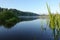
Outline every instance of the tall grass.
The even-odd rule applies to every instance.
[[[46,2],[47,9],[49,14],[50,21],[49,19],[50,23],[50,26],[53,30],[55,28],[55,24],[54,19],[55,18],[53,14],[51,12],[50,8]]]
[[[60,30],[60,15],[57,11],[56,14],[51,13],[50,6],[49,8],[48,4],[46,4],[48,10],[49,16],[49,24],[51,29],[52,29],[54,36],[54,40],[59,40]]]
[[[60,15],[57,11],[56,14],[51,13],[50,7],[49,7],[47,3],[46,4],[49,15],[49,22],[50,28],[60,30]]]

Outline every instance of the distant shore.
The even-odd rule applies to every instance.
[[[19,18],[39,18],[44,19],[48,19],[50,17],[47,15],[42,15],[38,16],[19,16]]]
[[[40,15],[39,18],[45,19],[49,19],[49,15]]]

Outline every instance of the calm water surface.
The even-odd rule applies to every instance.
[[[0,39],[4,40],[2,39],[7,40],[19,40],[17,39],[22,40],[55,40],[54,33],[53,31],[49,26],[47,22],[47,19],[33,19],[35,20],[31,19],[27,20],[27,19],[24,21],[22,21],[18,23],[10,28],[7,28],[3,26],[0,26]],[[56,40],[58,38],[60,40],[57,34]]]

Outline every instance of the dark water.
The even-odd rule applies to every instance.
[[[10,28],[8,28],[4,26],[0,26],[0,39],[3,40],[57,40],[58,39],[59,40],[59,34],[56,36],[54,36],[54,32],[53,31],[49,26],[47,22],[47,19],[23,19],[25,18],[21,19],[22,20],[15,25]]]

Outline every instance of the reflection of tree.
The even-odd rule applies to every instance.
[[[60,30],[57,30],[55,27],[53,30],[52,28],[54,40],[59,40],[60,32]]]
[[[35,19],[38,19],[36,18],[20,18],[18,22],[17,19],[12,20],[10,19],[9,21],[8,19],[6,23],[2,21],[3,23],[0,22],[0,25],[2,25],[6,28],[11,28],[12,27],[19,22],[27,21],[31,21]]]
[[[0,23],[0,25],[2,25],[6,28],[10,28],[14,26],[15,24],[19,22],[18,19],[14,19],[12,20],[8,20],[5,22],[1,23],[2,21]]]
[[[12,27],[17,23],[19,22],[17,22],[11,22],[4,24],[5,29],[6,28],[10,28]]]

